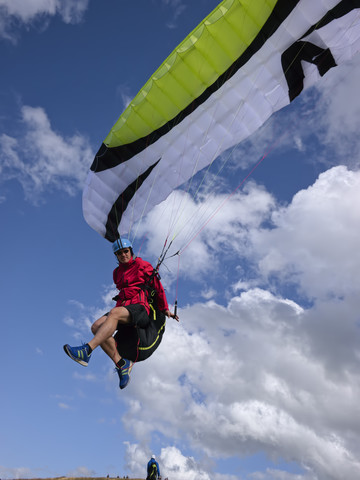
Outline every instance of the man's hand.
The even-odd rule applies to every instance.
[[[179,319],[178,315],[177,315],[173,313],[169,310],[165,310],[164,313],[167,317],[169,317],[173,318],[177,321],[179,321]]]

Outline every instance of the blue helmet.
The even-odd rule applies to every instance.
[[[116,254],[116,252],[124,248],[131,248],[132,250],[132,244],[128,239],[124,238],[119,238],[119,239],[115,241],[112,245],[113,253]]]

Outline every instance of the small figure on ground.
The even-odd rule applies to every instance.
[[[152,456],[147,465],[147,476],[146,480],[153,480],[160,479],[160,470],[159,465],[154,454]]]

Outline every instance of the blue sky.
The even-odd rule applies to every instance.
[[[271,119],[244,143],[222,156],[210,169],[198,197],[180,191],[166,205],[182,202],[185,217],[199,225],[201,212],[217,213],[198,235],[196,226],[190,231],[192,241],[180,257],[167,260],[161,275],[172,305],[178,288],[180,324],[169,320],[162,345],[149,360],[134,366],[131,384],[121,393],[110,360],[97,350],[87,369],[71,362],[61,349],[64,343],[77,344],[90,339],[90,324],[111,306],[113,257],[109,243],[88,227],[82,217],[81,198],[83,183],[96,151],[125,106],[178,43],[216,6],[217,0],[133,0],[26,1],[0,0],[0,46],[2,65],[0,80],[0,192],[1,239],[0,264],[2,339],[0,366],[0,477],[5,479],[38,477],[127,475],[145,478],[146,462],[156,453],[164,476],[172,480],[299,480],[358,479],[360,475],[359,373],[360,277],[359,236],[360,206],[359,132],[360,122],[360,58],[337,68]],[[144,219],[135,239],[135,250],[153,263],[162,248],[172,210],[161,205]],[[263,161],[242,185],[243,180],[262,157]],[[185,236],[179,235],[177,246],[185,246]],[[211,181],[225,160],[224,166],[213,185]]]

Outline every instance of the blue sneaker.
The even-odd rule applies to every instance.
[[[120,368],[116,367],[116,370],[118,374],[119,378],[119,385],[120,389],[124,389],[128,384],[130,380],[130,376],[131,370],[133,366],[133,362],[129,360],[125,359],[123,359],[124,363],[122,367]]]
[[[87,344],[83,344],[82,346],[76,347],[71,347],[71,346],[67,344],[63,346],[65,353],[71,358],[78,363],[84,366],[87,366],[91,356],[91,354],[88,354]]]

